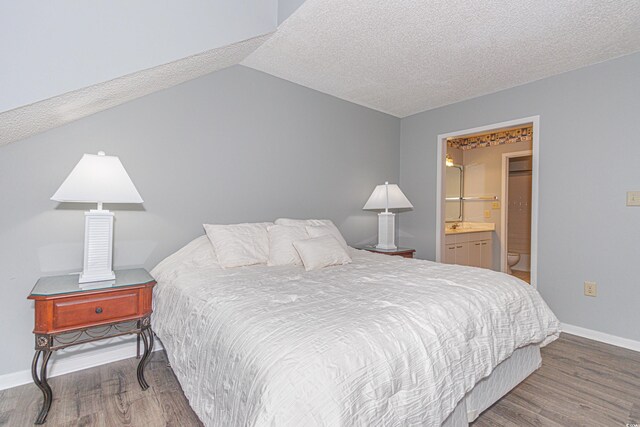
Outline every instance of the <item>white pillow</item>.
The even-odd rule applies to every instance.
[[[151,271],[151,275],[158,281],[172,280],[176,275],[182,271],[204,267],[216,267],[220,268],[213,247],[206,235],[202,235],[167,257],[162,261]]]
[[[333,225],[333,222],[331,220],[309,219],[301,219],[303,220],[298,219],[278,218],[273,222],[277,225],[297,226],[318,225]]]
[[[306,230],[310,238],[320,237],[328,235],[334,237],[340,244],[345,250],[348,250],[348,246],[345,240],[340,232],[334,224],[331,221],[329,224],[317,225],[310,225],[306,226]]]
[[[227,268],[259,264],[264,264],[268,261],[269,249],[269,244],[267,231],[267,227],[274,223],[245,223],[243,224],[221,225],[204,224],[205,231],[215,250],[219,263],[223,268]]]
[[[328,266],[348,264],[352,261],[351,258],[342,246],[333,236],[327,235],[319,237],[293,242],[293,244],[301,258],[306,271],[310,271]]]
[[[291,265],[301,265],[302,262],[298,253],[293,245],[293,242],[310,238],[304,226],[295,226],[273,225],[268,227],[269,251],[268,266]]]

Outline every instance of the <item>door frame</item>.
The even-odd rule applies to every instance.
[[[531,156],[533,161],[533,150],[525,150],[523,151],[503,153],[502,156],[501,183],[501,226],[500,267],[502,272],[507,272],[508,238],[508,191],[509,163],[510,159]],[[530,254],[531,258],[531,264],[530,269],[533,270],[533,265],[532,254]],[[532,184],[533,182],[533,170],[532,172]],[[532,201],[533,199],[533,188],[532,190]],[[533,230],[531,232],[533,235]]]
[[[538,233],[538,211],[539,195],[538,191],[539,167],[540,116],[536,115],[487,125],[443,134],[437,135],[436,190],[436,261],[441,262],[444,255],[445,241],[445,204],[443,200],[445,193],[445,182],[444,175],[445,171],[446,139],[453,137],[458,137],[524,125],[531,125],[533,129],[532,154],[532,171],[531,244],[531,284],[535,289],[537,285]]]

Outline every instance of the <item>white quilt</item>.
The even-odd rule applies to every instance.
[[[197,266],[173,275],[154,270],[151,274],[168,277],[155,286],[153,328],[167,351],[170,363],[191,405],[206,426],[439,426],[468,391],[520,346],[554,341],[559,332],[559,322],[536,291],[517,278],[488,270],[386,256],[350,249],[354,263],[307,272],[300,266],[276,267],[256,266],[227,269]]]

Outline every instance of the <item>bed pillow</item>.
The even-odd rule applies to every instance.
[[[308,225],[305,227],[308,234],[310,238],[314,238],[328,235],[334,237],[340,244],[345,250],[348,250],[348,246],[345,240],[340,232],[334,224],[331,221],[329,224],[315,225]]]
[[[210,268],[220,268],[217,258],[212,245],[206,235],[202,235],[167,257],[162,261],[151,271],[151,275],[158,281],[163,281],[172,280],[179,273],[186,270],[205,267]]]
[[[278,218],[273,222],[277,225],[297,226],[326,225],[333,225],[333,222],[331,220],[323,219],[298,219]]]
[[[269,249],[269,253],[268,266],[295,265],[301,265],[302,262],[298,253],[293,245],[293,242],[310,238],[304,226],[273,225],[268,227]]]
[[[300,256],[306,271],[310,271],[330,266],[347,264],[351,262],[351,258],[339,242],[332,235],[324,235],[324,236],[297,241],[292,243]]]
[[[204,224],[205,231],[214,248],[220,265],[224,268],[228,268],[267,263],[269,255],[269,244],[267,228],[274,223],[244,223],[242,224],[222,225]]]

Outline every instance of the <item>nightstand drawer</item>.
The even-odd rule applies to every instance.
[[[85,325],[93,325],[101,323],[107,323],[120,320],[124,318],[137,316],[139,312],[139,291],[126,291],[124,292],[115,292],[110,295],[90,295],[57,300],[53,302],[53,328],[57,330],[75,327]]]

